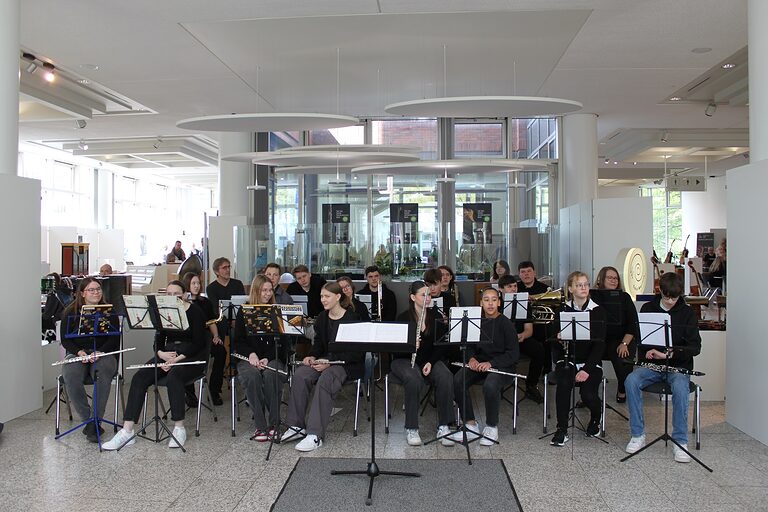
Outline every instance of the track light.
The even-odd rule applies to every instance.
[[[604,159],[604,164],[609,164],[610,162],[611,161],[607,158]]]
[[[710,102],[705,109],[704,114],[708,117],[712,117],[715,113],[717,109],[717,104],[713,102]]]
[[[162,140],[159,136],[156,141],[153,145],[153,148],[157,150],[158,149],[159,149],[163,141]]]
[[[75,121],[76,125],[76,129],[84,129],[87,125],[87,121],[82,119],[79,119]]]
[[[665,131],[662,135],[660,139],[660,142],[663,143],[668,143],[669,133],[668,131]]]
[[[38,67],[35,55],[25,52],[22,55],[22,59],[29,62],[25,69],[27,73],[31,74],[35,72]]]
[[[44,71],[45,69],[44,75],[44,79],[49,82],[53,82],[55,79],[55,67],[52,63],[45,62],[42,64]]]

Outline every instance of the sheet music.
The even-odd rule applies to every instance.
[[[304,318],[303,307],[298,304],[289,305],[285,304],[275,304],[280,309],[282,321],[281,322],[281,326],[283,334],[289,334],[304,335],[304,331],[303,327],[304,323]]]
[[[469,321],[467,331],[467,342],[479,342],[480,338],[480,324],[482,315],[480,306],[472,306],[470,307],[454,307],[450,309],[450,337],[449,341],[453,343],[457,343],[461,342],[461,321],[466,311]]]
[[[140,328],[151,329],[154,327],[149,314],[148,313],[148,301],[146,296],[140,295],[122,295],[126,308],[129,324],[133,328]]]
[[[290,295],[294,302],[294,304],[301,305],[304,316],[308,315],[308,295]]]
[[[442,297],[432,297],[431,302],[431,307],[437,307],[441,310],[443,310],[444,306],[444,298]]]
[[[667,321],[667,330],[669,335],[670,345],[672,340],[671,325],[671,316],[667,313],[648,312],[644,313],[638,313],[639,326],[640,330],[640,339],[639,344],[659,347],[666,349],[666,343],[664,322]]]
[[[360,343],[397,343],[408,344],[408,324],[400,323],[364,322],[360,323],[339,324],[335,343],[349,342]]]
[[[573,340],[571,321],[575,319],[576,325],[576,341],[589,341],[591,338],[589,325],[590,323],[590,311],[583,311],[573,312],[569,311],[560,313],[560,339],[569,341]]]
[[[78,333],[82,335],[99,334],[104,334],[114,330],[110,323],[110,319],[113,315],[113,308],[112,304],[105,304],[87,305],[81,306],[80,318],[79,320]],[[94,327],[94,320],[93,316],[98,314],[102,315],[98,320],[98,327]]]
[[[512,319],[512,308],[515,297],[517,300],[517,306],[514,319],[524,320],[528,318],[528,312],[529,292],[520,292],[518,293],[504,293],[504,302],[503,313],[507,318]]]
[[[189,325],[184,304],[181,298],[177,296],[161,295],[157,295],[156,299],[160,316],[161,328],[172,330],[189,330]]]

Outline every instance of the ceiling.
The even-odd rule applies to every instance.
[[[362,116],[382,116],[387,103],[449,95],[545,95],[583,102],[585,111],[598,114],[601,165],[615,172],[641,160],[640,168],[659,169],[657,139],[666,131],[686,137],[678,166],[701,168],[702,155],[725,151],[713,143],[714,133],[724,130],[739,136],[733,147],[744,148],[748,123],[744,81],[747,28],[746,0],[393,0],[230,0],[223,2],[180,0],[115,2],[24,0],[21,4],[21,47],[71,76],[69,82],[30,83],[30,77],[22,78],[22,107],[31,113],[21,117],[19,132],[21,141],[59,141],[76,151],[81,139],[96,147],[104,141],[139,149],[139,159],[157,160],[145,171],[183,179],[185,183],[212,186],[216,179],[208,158],[188,160],[141,152],[150,140],[174,140],[181,156],[185,138],[208,149],[216,134],[187,132],[174,126],[180,119],[227,113],[301,111]],[[719,73],[683,101],[669,101],[712,73]],[[724,71],[719,65],[731,58],[741,58],[736,67]],[[703,115],[707,104],[714,100],[718,106],[712,117]],[[66,88],[67,110],[55,104]],[[47,101],[28,104],[41,93]],[[78,128],[75,119],[87,120],[86,128]]]

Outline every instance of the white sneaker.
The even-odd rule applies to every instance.
[[[498,440],[498,427],[485,426],[482,435],[484,436],[480,439],[479,444],[483,446],[492,446],[497,443],[493,442]]]
[[[683,450],[678,447],[677,445],[673,444],[673,448],[674,458],[675,461],[681,463],[687,463],[691,462],[691,456]],[[687,451],[687,444],[680,444]]]
[[[290,426],[282,435],[280,439],[280,443],[295,441],[297,441],[301,438],[306,436],[306,432],[305,429],[294,426]]]
[[[625,449],[626,452],[630,454],[635,453],[645,446],[646,439],[644,434],[638,437],[631,437],[631,438]]]
[[[479,426],[476,424],[472,425],[466,424],[466,437],[468,442],[472,441],[480,437],[479,430]],[[463,433],[461,428],[449,437],[450,440],[457,442],[463,442]]]
[[[440,440],[442,445],[447,447],[454,446],[455,442],[450,439],[450,428],[446,425],[439,425],[436,436],[437,438],[441,438]]]
[[[134,436],[133,431],[128,431],[124,429],[120,429],[113,437],[110,441],[103,443],[101,447],[104,450],[116,450],[125,444],[127,446],[131,445],[135,443],[135,438],[132,439],[130,438]],[[131,440],[126,444],[127,439],[131,439]]]
[[[406,429],[406,438],[408,446],[418,446],[422,445],[422,441],[420,437],[418,429]]]
[[[295,449],[302,452],[309,452],[314,450],[322,446],[322,440],[318,438],[318,436],[309,434],[300,442],[295,446]]]
[[[169,448],[178,448],[183,447],[185,443],[187,438],[186,431],[184,427],[174,427],[173,431],[173,435],[170,439],[168,445]]]

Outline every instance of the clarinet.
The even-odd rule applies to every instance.
[[[703,376],[707,374],[697,371],[687,369],[679,367],[656,364],[652,363],[642,362],[640,363],[635,363],[636,366],[644,367],[656,372],[665,373],[676,373],[683,374],[691,376]]]
[[[429,289],[425,287],[425,292],[423,296],[423,303],[421,311],[419,317],[417,325],[416,342],[415,350],[411,358],[411,368],[415,367],[417,352],[420,346],[421,336],[421,332],[424,325],[425,317],[427,308],[426,305],[426,299]]]
[[[377,293],[377,311],[378,321],[382,322],[382,284],[380,279],[378,286]]]
[[[277,373],[288,376],[286,371],[267,366],[264,366],[263,370],[264,369],[270,370]],[[241,354],[233,352],[231,355],[235,358],[240,360],[249,361],[249,358]]]

